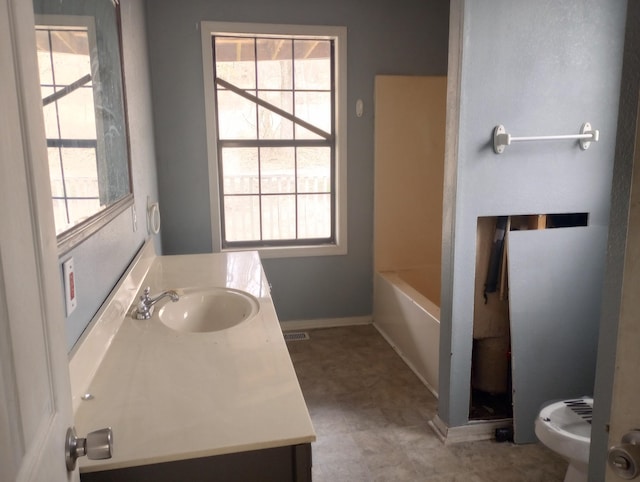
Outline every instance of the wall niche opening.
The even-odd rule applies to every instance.
[[[474,302],[473,334],[469,420],[496,420],[513,418],[512,398],[511,345],[509,314],[509,299],[508,252],[509,232],[513,231],[566,228],[588,226],[588,213],[574,213],[487,216],[477,218],[476,260]]]

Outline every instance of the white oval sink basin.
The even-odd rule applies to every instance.
[[[224,288],[185,289],[177,302],[167,302],[158,312],[159,319],[167,326],[172,329],[183,332],[193,332],[198,333],[219,331],[233,327],[249,319],[259,312],[259,303],[256,298],[242,291]]]

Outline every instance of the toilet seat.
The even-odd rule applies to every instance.
[[[552,403],[543,408],[540,412],[535,422],[535,433],[539,440],[550,449],[569,460],[571,466],[586,472],[589,458],[591,427],[591,416],[593,404],[593,399],[588,397],[578,399],[566,400]]]

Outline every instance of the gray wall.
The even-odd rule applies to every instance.
[[[589,224],[602,227],[608,224],[616,128],[626,2],[568,0],[562,1],[495,0],[491,2],[456,0],[452,2],[452,36],[449,79],[459,82],[450,89],[458,97],[449,112],[451,125],[457,124],[458,136],[448,138],[445,180],[445,220],[443,240],[443,281],[441,321],[439,416],[451,427],[467,424],[469,407],[477,217],[490,215],[589,212]],[[503,155],[494,154],[490,142],[493,127],[502,123],[515,136],[575,133],[586,120],[601,132],[601,141],[583,153],[573,142],[525,143],[511,145]],[[530,296],[536,296],[534,285]]]
[[[61,262],[70,257],[74,258],[78,307],[67,320],[67,346],[71,349],[143,243],[147,235],[145,218],[147,195],[153,200],[157,199],[157,186],[152,121],[152,115],[144,17],[144,5],[142,0],[126,0],[121,3],[124,58],[125,88],[127,97],[132,166],[131,170],[137,215],[137,232],[133,230],[132,210],[128,209],[93,236],[62,257]],[[160,241],[158,236],[156,250],[160,251]]]
[[[221,21],[332,25],[348,27],[348,256],[276,259],[265,259],[263,263],[273,289],[274,302],[281,320],[330,318],[369,315],[372,311],[373,158],[373,83],[375,74],[440,75],[446,74],[448,31],[448,0],[404,0],[401,8],[393,0],[330,0],[319,2],[292,0],[275,0],[267,2],[259,0],[149,0],[147,4],[147,22],[152,83],[159,187],[163,218],[163,248],[165,254],[207,252],[212,251],[210,201],[209,194],[200,34],[198,27],[201,20]],[[360,98],[364,100],[365,114],[362,118],[355,118],[355,101]]]

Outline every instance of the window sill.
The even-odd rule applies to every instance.
[[[307,257],[324,256],[328,256],[347,255],[347,250],[346,246],[334,245],[302,246],[278,247],[257,247],[237,248],[223,249],[222,252],[243,251],[258,251],[262,259],[277,258]]]

